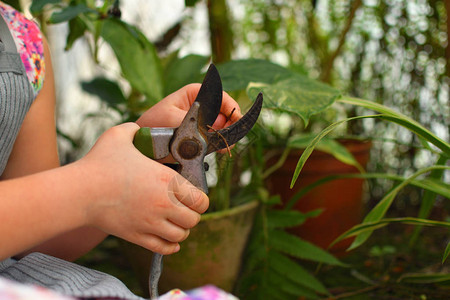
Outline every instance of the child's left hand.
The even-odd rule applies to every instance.
[[[169,95],[152,107],[139,118],[136,123],[142,127],[178,127],[184,118],[187,112],[190,108],[196,97],[201,86],[201,84],[190,84]],[[229,96],[226,92],[223,92],[223,98],[220,113],[212,127],[215,129],[221,129],[227,127],[237,121],[242,117],[240,108],[236,101]]]

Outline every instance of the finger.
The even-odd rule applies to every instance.
[[[178,252],[180,248],[179,244],[165,240],[158,236],[151,234],[140,234],[134,239],[129,241],[133,243],[141,246],[153,252],[158,253],[164,255],[169,255]]]
[[[242,117],[241,110],[238,104],[228,93],[224,92],[223,91],[223,96],[222,105],[220,111],[225,117],[233,123],[237,121]]]
[[[200,190],[194,186],[187,180],[183,177],[178,174],[169,182],[169,196],[174,204],[178,201],[187,207],[193,210],[198,213],[202,213],[206,211],[209,206],[209,200],[205,193]]]
[[[131,141],[133,140],[134,136],[139,129],[140,129],[139,125],[133,122],[126,122],[128,123],[123,123],[115,126],[109,129],[110,134],[120,136],[125,135],[129,137]]]
[[[177,209],[172,209],[168,217],[168,220],[178,226],[185,229],[190,229],[194,227],[200,222],[201,216],[200,214],[186,207],[182,204],[180,204],[184,206],[178,206]]]
[[[223,90],[222,98],[222,102],[220,112],[225,118],[230,119],[232,123],[233,123],[240,119],[242,116],[240,108],[237,102],[227,93]],[[195,100],[202,85],[198,83],[194,83],[185,86],[177,92],[184,93],[189,101],[189,107],[181,107],[179,108],[188,110],[192,104]],[[173,94],[178,94],[176,92]]]
[[[192,83],[194,84],[189,84],[183,87],[180,91],[182,91],[184,92],[187,99],[189,100],[187,104],[189,104],[189,107],[186,108],[187,111],[193,103],[195,101],[201,87],[201,84],[199,83]]]
[[[190,230],[177,225],[169,220],[166,220],[162,222],[157,226],[152,228],[152,234],[156,235],[165,240],[174,243],[178,243],[183,241],[189,236]]]

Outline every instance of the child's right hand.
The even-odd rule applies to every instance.
[[[209,204],[208,197],[201,191],[195,187],[175,171],[142,155],[133,145],[133,138],[139,127],[136,123],[126,123],[110,129],[103,134],[88,154],[76,163],[83,174],[84,184],[91,189],[91,195],[85,203],[86,212],[85,216],[87,224],[161,254],[169,254],[179,251],[179,242],[187,238],[190,229],[199,222],[201,213],[205,212]]]

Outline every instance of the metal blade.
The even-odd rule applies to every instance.
[[[256,122],[259,116],[262,106],[263,101],[263,97],[262,93],[259,93],[254,103],[250,109],[240,120],[226,128],[216,131],[207,133],[207,141],[208,145],[207,154],[218,150],[223,149],[234,144],[244,137],[251,129]]]
[[[212,126],[220,112],[222,101],[222,85],[220,77],[218,72],[215,66],[211,64],[206,74],[201,87],[195,101],[200,103],[199,118],[199,126],[203,127],[207,132],[207,125]]]

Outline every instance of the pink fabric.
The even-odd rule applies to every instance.
[[[22,14],[10,6],[0,1],[0,12],[8,25],[13,37],[25,68],[28,79],[32,86],[36,96],[42,87],[44,79],[45,73],[44,52],[41,32],[37,24],[29,20]]]
[[[76,298],[65,296],[57,293],[49,289],[34,285],[28,285],[19,283],[0,277],[0,300],[31,300],[29,299],[37,300],[76,300]],[[173,290],[159,297],[158,300],[239,300],[235,296],[231,295],[216,287],[211,285],[207,285],[190,291],[184,292],[178,289]],[[88,298],[91,300],[114,300],[112,299],[121,300],[116,298]]]

